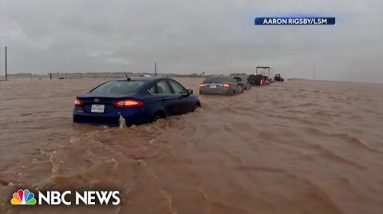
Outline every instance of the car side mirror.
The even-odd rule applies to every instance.
[[[194,93],[192,89],[187,89],[187,95],[190,95]]]

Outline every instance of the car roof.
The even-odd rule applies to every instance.
[[[225,80],[229,79],[233,79],[233,77],[231,76],[210,76],[204,79],[207,79],[205,80],[210,79],[227,79]]]
[[[170,79],[167,77],[130,77],[129,76],[130,80],[135,81],[141,81],[148,82],[156,80],[166,79]],[[127,78],[123,78],[125,79],[120,79],[112,80],[109,82],[118,81],[127,81]]]

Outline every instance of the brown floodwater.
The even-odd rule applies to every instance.
[[[383,213],[383,84],[313,81],[291,81],[253,89],[235,97],[200,96],[203,107],[193,113],[173,117],[150,124],[126,128],[111,128],[100,126],[72,124],[72,111],[74,97],[87,91],[105,80],[100,79],[44,80],[15,79],[8,82],[0,82],[0,213],[169,213],[190,214],[261,213],[345,213],[349,214],[372,213]],[[73,206],[67,207],[12,207],[9,202],[12,193],[20,187],[36,190],[65,189],[114,189],[120,191],[122,202],[120,206],[96,207]],[[201,78],[179,78],[180,82],[197,92]]]

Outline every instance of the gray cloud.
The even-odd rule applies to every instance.
[[[260,1],[246,0],[231,1],[227,0],[202,0],[188,1],[170,0],[166,1],[150,0],[133,1],[73,0],[60,1],[46,0],[0,0],[0,46],[9,46],[9,72],[31,72],[35,73],[66,72],[151,71],[154,59],[159,62],[160,71],[179,73],[212,73],[253,72],[256,65],[271,65],[276,70],[288,76],[311,78],[313,74],[313,66],[315,62],[318,79],[372,81],[383,82],[382,66],[380,62],[383,56],[383,30],[380,26],[383,21],[381,10],[383,2],[376,0],[355,1],[351,3],[345,0],[304,1],[298,0],[264,0]],[[337,16],[337,26],[253,26],[254,16],[283,16],[285,15],[320,15]]]

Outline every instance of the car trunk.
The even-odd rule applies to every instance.
[[[84,96],[77,97],[84,102],[83,107],[84,112],[88,113],[101,114],[106,114],[112,112],[115,108],[113,104],[113,102],[119,99],[125,98],[125,96],[118,97],[114,96],[113,97],[107,96],[88,95],[84,95]]]
[[[204,83],[205,86],[202,87],[213,89],[224,89],[225,87],[224,88],[224,83],[218,82],[211,82],[207,83]]]

